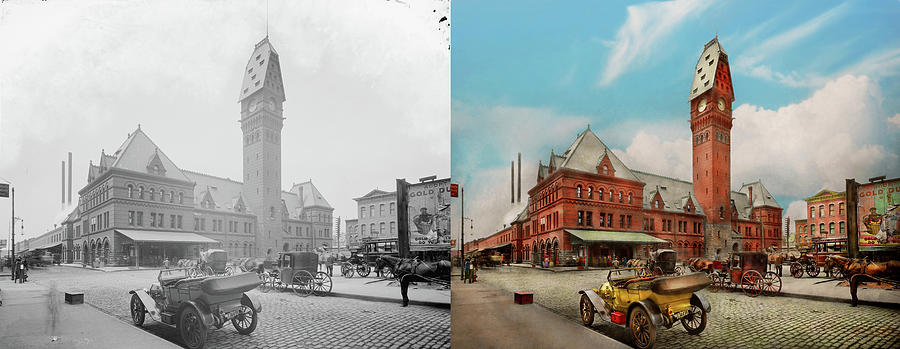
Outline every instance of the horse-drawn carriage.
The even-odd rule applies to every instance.
[[[650,253],[650,256],[647,267],[654,275],[683,275],[685,270],[680,266],[676,266],[677,252],[670,249],[660,249]]]
[[[354,276],[354,272],[361,277],[366,277],[371,274],[372,268],[366,260],[365,256],[359,254],[358,251],[351,251],[351,255],[349,259],[341,263],[341,275],[347,278],[350,278]]]
[[[718,261],[714,261],[712,265],[712,271],[708,276],[712,282],[710,291],[715,292],[723,290],[740,288],[747,296],[755,297],[761,294],[768,296],[774,296],[780,293],[782,282],[780,277],[775,273],[767,270],[768,256],[763,252],[734,252],[729,254],[725,265]]]
[[[188,275],[192,277],[207,276],[228,276],[234,274],[234,268],[228,264],[227,252],[220,249],[210,249],[200,253],[200,258],[188,268]]]
[[[805,271],[808,276],[815,278],[820,274],[821,268],[817,262],[815,257],[808,254],[800,254],[802,255],[790,264],[790,274],[795,278],[801,278]]]
[[[276,265],[271,270],[263,263],[263,272],[259,274],[263,281],[263,285],[259,287],[262,292],[267,292],[273,289],[281,291],[290,288],[296,295],[305,296],[312,294],[319,296],[328,295],[332,289],[332,279],[325,273],[318,270],[318,254],[314,252],[307,252],[293,251],[293,252],[280,252]]]
[[[208,330],[221,328],[230,321],[239,334],[250,334],[255,330],[258,322],[258,313],[262,310],[259,302],[244,292],[254,289],[261,283],[254,273],[243,273],[231,276],[209,276],[191,277],[179,270],[160,270],[156,283],[151,284],[150,288],[129,291],[132,295],[130,303],[131,316],[134,324],[140,326],[144,323],[146,315],[158,322],[177,329],[185,346],[191,349],[202,348],[205,344]]]
[[[678,322],[692,335],[698,335],[706,328],[707,313],[712,311],[708,301],[696,292],[708,286],[711,281],[702,273],[692,273],[680,276],[651,276],[647,277],[631,276],[612,278],[612,273],[635,268],[611,269],[606,282],[599,288],[581,290],[580,308],[581,318],[586,326],[592,325],[597,314],[603,320],[629,329],[634,345],[639,348],[651,348],[655,344],[657,329],[661,327],[670,328]]]

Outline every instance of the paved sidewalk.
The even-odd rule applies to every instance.
[[[59,264],[60,266],[91,270],[101,271],[106,272],[129,271],[142,270],[161,270],[165,268],[159,267],[138,267],[140,268],[130,266],[118,267],[92,267],[88,265],[86,266],[79,263],[62,263],[64,264]]]
[[[623,344],[577,323],[562,317],[536,304],[522,305],[513,303],[513,294],[492,287],[483,283],[465,284],[453,279],[453,287],[451,315],[451,348],[515,348],[519,349],[538,348],[564,348],[568,349],[591,348],[629,348]]]
[[[32,282],[21,284],[15,284],[10,280],[3,278],[0,282],[0,295],[3,299],[3,304],[0,308],[0,347],[9,348],[49,348],[53,347],[66,348],[178,348],[178,346],[104,313],[86,304],[71,305],[64,302],[64,294],[54,289],[45,287]]]
[[[333,296],[359,299],[371,301],[402,303],[402,298],[398,281],[382,281],[378,278],[372,277],[362,278],[358,277],[348,278],[341,276],[332,277],[333,285],[332,292]],[[449,308],[451,301],[451,293],[449,289],[441,289],[436,285],[427,285],[423,281],[417,285],[409,285],[408,296],[410,304]]]
[[[782,278],[782,288],[780,296],[810,299],[824,301],[850,303],[851,301],[849,286],[840,286],[838,281],[825,281],[829,279],[820,277],[814,278],[804,277],[798,279],[786,274]],[[859,304],[891,308],[900,308],[900,290],[892,289],[871,288],[861,285],[858,289],[857,295],[859,300]]]

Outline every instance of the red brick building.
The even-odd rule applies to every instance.
[[[727,57],[717,38],[706,44],[696,67],[690,95],[691,128],[694,138],[692,153],[693,182],[630,169],[588,128],[561,154],[551,153],[546,164],[539,161],[537,183],[528,191],[529,202],[524,212],[508,227],[488,237],[466,245],[466,251],[495,248],[508,243],[514,260],[530,260],[535,263],[548,259],[557,264],[598,265],[611,258],[646,258],[650,250],[659,246],[677,249],[680,259],[698,256],[723,257],[729,251],[757,251],[769,246],[781,246],[781,208],[760,181],[744,184],[737,192],[730,189],[730,132],[732,125],[731,106],[734,99]]]
[[[808,247],[811,241],[809,233],[808,220],[806,219],[798,219],[794,221],[795,227],[795,245],[799,248]]]
[[[833,237],[846,237],[846,197],[845,192],[836,192],[828,190],[823,190],[818,193],[806,199],[808,217],[806,222],[809,234],[809,238],[816,237],[830,238]]]

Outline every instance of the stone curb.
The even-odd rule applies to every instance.
[[[847,294],[848,298],[847,299],[823,296],[781,292],[778,296],[784,296],[792,298],[808,299],[810,300],[830,302],[841,303],[845,303],[849,305],[851,301],[848,289]],[[900,304],[896,303],[863,300],[859,298],[858,303],[860,305],[866,305],[892,309],[900,309]]]

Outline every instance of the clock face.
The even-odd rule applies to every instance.
[[[699,112],[703,112],[707,107],[707,100],[704,98],[698,102],[698,110]]]
[[[722,111],[726,110],[725,109],[725,101],[724,99],[720,97],[718,100],[718,109]]]

